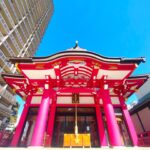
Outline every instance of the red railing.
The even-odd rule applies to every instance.
[[[12,137],[12,132],[6,131],[0,131],[0,147],[8,147],[11,141]]]
[[[144,132],[138,135],[139,145],[140,146],[144,146],[145,147],[150,146],[150,131],[146,131],[148,132]]]
[[[10,144],[12,137],[12,132],[6,131],[0,131],[0,147],[8,147]],[[150,131],[146,131],[148,132],[144,132],[138,135],[138,140],[139,146],[148,147],[150,146]],[[47,146],[47,142],[49,141],[46,141],[50,138],[46,137],[45,146]]]

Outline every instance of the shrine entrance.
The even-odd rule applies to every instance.
[[[64,108],[60,107],[56,109],[55,125],[54,123],[55,128],[54,129],[52,143],[52,147],[64,147],[64,134],[74,134],[75,128],[75,107],[68,107]],[[94,108],[88,108],[78,107],[77,110],[78,117],[77,118],[78,132],[79,134],[90,135],[91,148],[92,147],[100,147],[99,140],[97,129],[97,123],[96,119],[95,110]],[[72,147],[72,145],[71,145],[67,147]],[[82,145],[81,147],[83,147]]]
[[[137,147],[138,143],[138,138],[131,118],[124,100],[127,99],[144,84],[149,77],[148,75],[130,76],[140,63],[146,60],[143,58],[119,58],[105,57],[81,48],[76,43],[76,46],[65,51],[46,57],[36,57],[24,58],[20,57],[9,58],[10,62],[14,65],[20,74],[11,74],[3,73],[2,77],[10,87],[17,94],[25,101],[25,104],[18,124],[15,130],[10,146],[14,147],[18,146],[22,147],[27,146],[33,146],[37,147],[41,146],[50,147],[79,147],[128,146],[132,145]]]

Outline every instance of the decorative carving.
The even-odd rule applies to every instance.
[[[77,104],[79,103],[79,94],[75,93],[73,93],[72,98],[72,103]]]
[[[44,69],[45,64],[43,64],[39,63],[41,64],[36,64],[35,68],[38,69]]]
[[[119,68],[116,66],[111,65],[110,67],[109,65],[109,69],[112,70],[117,70]]]
[[[61,64],[61,61],[57,61],[59,62],[55,62],[51,65],[54,67],[57,66]]]

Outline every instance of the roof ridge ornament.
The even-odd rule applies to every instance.
[[[75,41],[75,46],[69,49],[66,50],[69,51],[87,51],[87,49],[82,49],[84,48],[79,47],[78,42],[78,40]]]
[[[75,49],[78,47],[79,47],[78,44],[78,40],[75,41],[75,46],[72,48]]]

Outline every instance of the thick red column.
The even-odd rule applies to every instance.
[[[130,115],[126,105],[124,101],[124,99],[121,95],[119,98],[120,98],[120,102],[122,107],[122,111],[125,121],[127,125],[128,130],[133,144],[133,146],[137,146],[138,144],[138,139],[137,134],[135,129]]]
[[[11,142],[10,146],[15,147],[17,146],[20,139],[21,134],[24,126],[27,115],[29,109],[29,105],[32,98],[32,95],[29,95],[26,100],[25,105],[24,103],[24,108],[20,118],[19,122],[17,126],[13,137]]]
[[[100,110],[100,105],[97,104],[96,107],[96,111],[97,123],[98,127],[99,139],[100,137],[99,141],[101,146],[107,146],[108,145],[107,142],[105,133],[103,121],[102,116],[102,114]]]
[[[107,125],[109,136],[111,146],[122,146],[121,136],[120,134],[118,125],[116,119],[113,106],[111,102],[111,100],[109,94],[109,90],[102,89],[101,92],[102,97],[103,101],[105,115],[106,117]]]
[[[52,142],[52,139],[54,127],[55,116],[56,110],[56,104],[52,104],[50,108],[50,112],[48,121],[47,134],[49,139],[48,140],[48,146],[51,146]]]
[[[38,114],[35,125],[31,141],[31,144],[29,145],[34,146],[43,146],[44,133],[45,133],[46,128],[46,124],[48,117],[49,108],[50,104],[50,91],[48,89],[44,89],[44,90],[40,106],[38,113]]]

